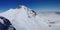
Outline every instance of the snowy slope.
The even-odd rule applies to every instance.
[[[0,16],[2,16],[8,19],[9,19],[9,20],[16,29],[17,30],[60,30],[60,15],[58,15],[54,13],[40,13],[40,12],[36,14],[38,15],[34,16],[34,13],[31,11],[32,10],[24,6],[20,6],[20,8],[13,9],[9,9],[8,11],[1,13],[0,12]]]

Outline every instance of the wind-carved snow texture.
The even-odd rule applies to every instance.
[[[8,11],[1,13],[0,12],[0,16],[2,16],[8,19],[9,19],[9,20],[16,29],[17,30],[60,30],[60,15],[59,15],[55,13],[47,13],[49,12],[45,13],[39,12],[39,13],[31,10],[31,9],[28,8],[24,6],[20,6],[20,8],[13,9],[9,9]]]

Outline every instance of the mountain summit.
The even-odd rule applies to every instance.
[[[7,11],[2,13],[0,13],[0,16],[2,16],[6,18],[9,19],[10,22],[12,23],[12,25],[14,25],[14,27],[18,30],[19,30],[24,28],[24,26],[27,26],[26,28],[28,28],[28,26],[31,26],[31,25],[29,25],[27,26],[27,24],[26,23],[28,23],[29,24],[29,22],[25,22],[25,21],[30,20],[31,21],[32,19],[29,19],[36,16],[36,12],[26,7],[26,6],[20,6],[20,8],[16,8],[16,9],[10,9]],[[29,27],[29,28],[33,28],[33,27]],[[20,26],[21,25],[21,27]],[[19,22],[20,21],[20,22]],[[23,21],[24,21],[24,22]],[[24,22],[25,22],[25,23]],[[24,24],[25,24],[25,25]],[[22,27],[22,28],[21,27]],[[29,30],[29,29],[28,30]],[[31,30],[32,30],[32,29]]]
[[[25,6],[21,5],[17,8],[15,9],[9,9],[8,11],[1,13],[0,12],[0,16],[2,16],[8,19],[9,19],[9,20],[16,29],[17,30],[55,30],[60,29],[60,15],[58,15],[54,13],[44,13],[46,12],[42,13],[40,11],[40,14],[36,14],[38,13]]]

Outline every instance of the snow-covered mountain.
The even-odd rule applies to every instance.
[[[53,13],[39,13],[41,12],[38,13],[30,9],[25,6],[20,6],[19,8],[13,9],[9,9],[8,11],[1,13],[0,12],[0,16],[2,16],[8,19],[9,19],[9,20],[16,29],[17,30],[60,30],[60,15]]]

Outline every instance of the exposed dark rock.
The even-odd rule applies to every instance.
[[[56,12],[56,14],[60,14],[60,12]]]

